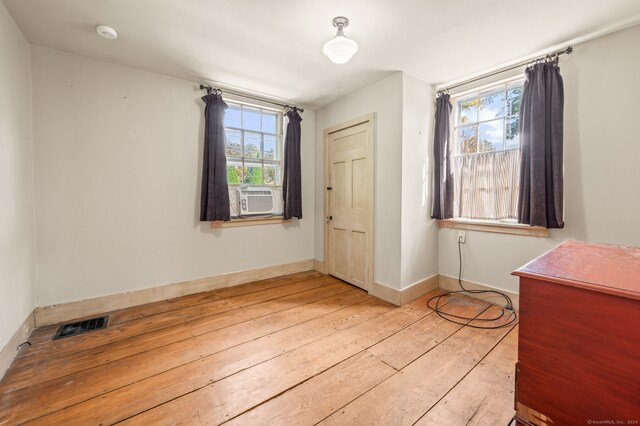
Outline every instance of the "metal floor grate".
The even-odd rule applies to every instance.
[[[108,316],[97,317],[72,323],[62,324],[53,338],[53,340],[79,335],[92,331],[106,328],[108,324]]]

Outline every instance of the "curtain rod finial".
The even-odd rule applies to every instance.
[[[210,94],[214,91],[214,88],[212,86],[203,84],[200,84],[199,87],[200,90],[206,90],[208,96]],[[219,89],[215,89],[216,92],[220,90]]]
[[[304,109],[299,107],[288,105],[284,105],[285,112],[290,111],[298,112],[300,113],[304,113]]]

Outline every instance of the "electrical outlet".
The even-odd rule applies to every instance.
[[[466,232],[464,231],[459,231],[458,233],[458,237],[457,237],[459,242],[463,244],[466,242]]]

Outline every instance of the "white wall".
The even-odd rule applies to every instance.
[[[377,83],[357,91],[316,111],[316,121],[315,178],[316,182],[315,195],[315,257],[320,260],[324,260],[324,237],[323,233],[324,219],[324,129],[360,117],[369,113],[375,113],[374,219],[375,239],[374,243],[375,257],[374,281],[395,288],[400,289],[400,270],[401,242],[400,229],[401,213],[402,121],[402,73],[395,73]]]
[[[31,95],[29,45],[3,4],[0,1],[0,350],[4,347],[34,308],[35,270],[35,247],[34,224]]]
[[[640,132],[638,128],[640,89],[638,74],[640,67],[640,26],[609,35],[575,46],[574,55],[561,57],[560,64],[565,86],[565,229],[551,231],[549,239],[473,232],[467,232],[467,242],[463,247],[465,259],[463,279],[517,292],[518,280],[509,274],[536,256],[570,238],[595,242],[640,246],[640,226],[637,221],[640,214]],[[440,251],[440,274],[457,276],[458,263],[456,241],[457,230],[441,229],[439,233]]]
[[[433,132],[434,102],[434,94],[431,86],[407,74],[403,74],[402,157],[401,268],[401,289],[408,287],[438,273],[438,222],[430,218],[431,213]]]
[[[314,156],[315,111],[305,110],[302,124],[303,220],[287,225],[273,225],[211,230],[208,223],[198,222],[203,122],[203,104],[195,83],[44,48],[32,46],[36,218],[39,267],[37,305],[41,306],[124,292],[236,271],[241,271],[313,258],[314,196]]]

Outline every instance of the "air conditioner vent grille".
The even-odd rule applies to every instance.
[[[254,195],[248,199],[248,209],[247,207],[248,212],[256,212],[273,211],[273,195],[264,196]]]
[[[272,192],[273,191],[267,190],[262,191],[250,190],[241,190],[241,193],[245,195],[264,195],[271,196]]]
[[[253,187],[243,187],[238,189],[239,202],[241,215],[269,215],[274,213],[275,209],[275,199],[273,191],[269,188]]]

